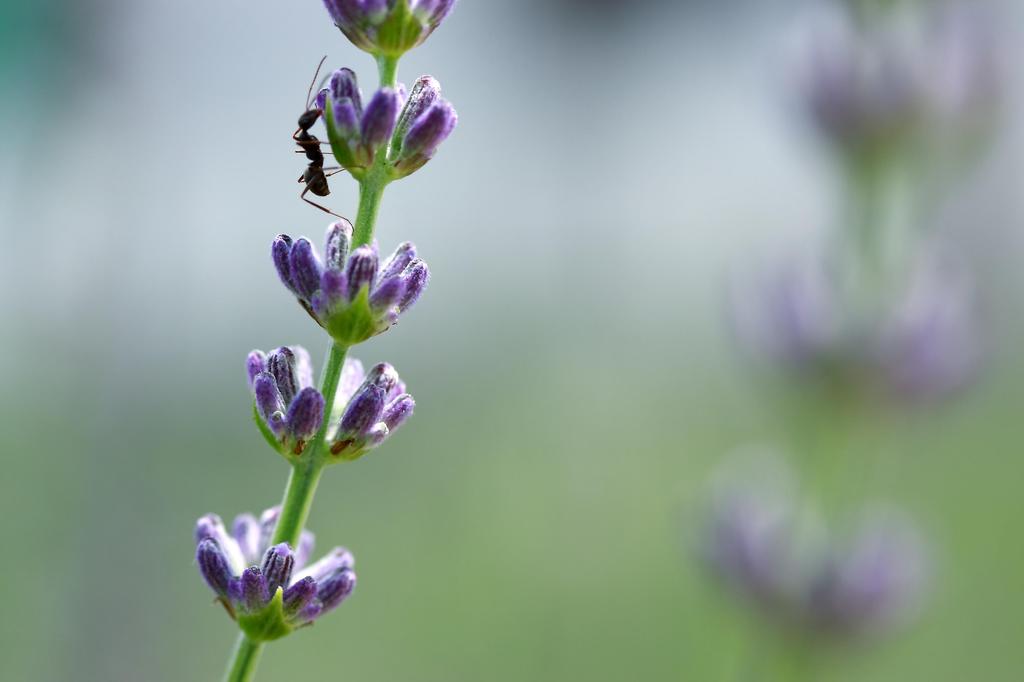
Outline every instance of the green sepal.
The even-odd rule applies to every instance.
[[[291,633],[296,628],[288,623],[283,610],[283,588],[279,586],[269,602],[261,611],[251,614],[239,615],[237,621],[241,629],[251,640],[264,642],[276,640]]]
[[[260,432],[270,447],[287,461],[292,462],[293,457],[282,443],[278,441],[276,437],[266,424],[259,413],[257,405],[254,400],[253,405],[253,418]]]
[[[337,344],[348,347],[365,341],[379,332],[377,320],[369,305],[369,286],[363,286],[355,298],[346,306],[330,313],[326,319],[325,328]]]

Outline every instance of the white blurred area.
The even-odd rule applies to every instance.
[[[613,14],[618,25],[573,16],[536,4],[467,2],[431,41],[403,61],[399,77],[408,82],[425,70],[437,76],[460,113],[460,128],[427,171],[389,188],[378,232],[384,248],[406,238],[418,242],[436,273],[431,293],[415,322],[422,334],[450,325],[474,326],[474,335],[452,334],[452,342],[488,332],[482,326],[508,324],[508,305],[521,312],[520,325],[545,314],[579,323],[611,304],[624,316],[622,328],[602,330],[625,342],[632,323],[674,328],[686,309],[717,305],[722,269],[761,248],[780,249],[832,220],[835,179],[827,158],[793,105],[787,40],[805,8],[796,2],[707,9],[656,3]],[[62,97],[65,84],[45,78],[32,99],[8,104],[2,172],[4,342],[30,354],[39,342],[101,348],[102,360],[152,372],[152,358],[218,364],[213,355],[237,353],[231,343],[276,344],[282,328],[303,329],[302,313],[280,294],[265,258],[269,240],[279,231],[320,236],[327,217],[299,202],[296,178],[304,167],[289,138],[315,64],[326,51],[329,66],[353,65],[367,91],[374,83],[372,60],[345,43],[316,3],[122,3],[108,7],[92,41],[96,71]],[[1020,117],[1010,115],[1008,131],[950,210],[970,226],[972,244],[1000,244],[1009,238],[1020,193],[1011,191],[1020,154]],[[325,204],[350,216],[356,210],[353,183],[339,175]],[[29,363],[16,362],[9,371],[24,372]]]

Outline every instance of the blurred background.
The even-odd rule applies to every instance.
[[[428,42],[402,60],[400,80],[435,74],[460,113],[460,126],[427,169],[387,190],[377,233],[384,250],[413,239],[434,272],[429,292],[396,329],[356,349],[357,358],[394,363],[418,401],[416,418],[378,453],[326,473],[309,522],[321,549],[344,543],[358,557],[359,591],[336,615],[267,649],[258,679],[322,675],[352,680],[719,680],[757,666],[748,620],[693,559],[694,525],[708,479],[725,454],[750,442],[786,442],[791,425],[776,415],[781,393],[737,353],[726,310],[729,275],[764,254],[805,245],[833,221],[840,202],[834,163],[800,107],[793,71],[794,33],[817,4],[800,0],[733,2],[531,0],[514,4],[465,0]],[[236,633],[197,575],[190,532],[199,514],[258,511],[279,501],[287,470],[254,429],[242,362],[249,349],[299,343],[321,359],[326,339],[278,283],[268,255],[277,232],[321,238],[326,216],[298,200],[301,161],[290,138],[316,63],[356,68],[368,89],[374,64],[333,28],[320,3],[44,1],[0,8],[0,453],[0,535],[10,550],[1,590],[7,615],[0,627],[0,678],[7,680],[217,680]],[[1020,424],[1024,300],[1021,292],[1024,136],[1018,91],[1024,70],[1007,70],[1002,119],[989,149],[942,200],[936,228],[972,265],[985,301],[986,360],[978,382],[955,401],[892,416],[862,440],[875,450],[871,496],[897,501],[922,526],[935,558],[929,597],[915,625],[820,670],[817,678],[841,680],[1015,680],[1024,666],[1024,612]],[[1024,7],[997,2],[1009,64],[1020,64]],[[324,204],[354,216],[355,184],[338,175]]]

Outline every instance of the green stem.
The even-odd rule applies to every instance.
[[[321,376],[320,391],[325,398],[324,419],[319,430],[292,468],[281,505],[281,512],[272,541],[273,545],[283,542],[296,546],[310,511],[317,486],[326,462],[325,447],[328,427],[340,378],[348,348],[334,343],[331,347]],[[360,198],[353,240],[355,246],[369,244],[372,239],[383,191],[390,181],[387,170],[387,149],[386,144],[377,152],[374,163],[360,182]],[[240,634],[230,660],[224,682],[250,682],[253,678],[264,643],[251,640],[244,634]],[[380,56],[378,60],[381,87],[396,87],[398,57]]]
[[[281,507],[281,512],[272,541],[273,545],[284,542],[295,548],[310,511],[317,486],[325,464],[324,447],[326,443],[328,425],[348,348],[335,343],[331,346],[321,377],[320,390],[325,399],[324,418],[321,427],[293,467],[289,477]],[[240,634],[229,664],[225,682],[245,682],[252,680],[264,643],[250,640],[245,634]]]
[[[330,348],[321,378],[321,392],[325,399],[324,418],[321,427],[294,465],[287,484],[281,507],[281,512],[272,541],[275,545],[284,541],[293,547],[297,546],[298,540],[309,513],[314,495],[325,463],[324,452],[329,421],[342,369],[348,349],[335,343]]]
[[[387,166],[387,143],[376,152],[373,165],[368,169],[360,181],[359,203],[353,237],[353,247],[371,243],[384,190],[390,181]],[[398,57],[378,56],[377,61],[381,87],[395,87],[397,82]]]
[[[394,88],[397,83],[397,71],[399,59],[400,58],[382,55],[377,57],[377,62],[381,87],[389,87]]]
[[[225,675],[224,682],[248,682],[254,679],[255,672],[264,643],[251,641],[245,634],[240,633],[232,657],[230,666]]]
[[[368,244],[372,241],[380,204],[385,188],[389,181],[387,177],[385,165],[386,161],[384,153],[378,153],[373,165],[360,182],[359,203],[353,237],[353,247]]]

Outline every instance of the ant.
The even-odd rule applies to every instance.
[[[298,128],[293,134],[292,138],[300,148],[296,153],[304,153],[309,161],[309,165],[298,179],[298,183],[304,183],[305,187],[300,194],[300,198],[311,205],[331,215],[341,218],[343,217],[305,197],[309,191],[318,196],[326,196],[330,194],[327,178],[343,170],[341,167],[324,168],[324,156],[320,148],[321,143],[316,136],[309,133],[309,129],[313,126],[323,113],[321,109],[312,107],[312,92],[321,68],[326,58],[326,54],[319,63],[307,93],[306,109],[298,120]]]

